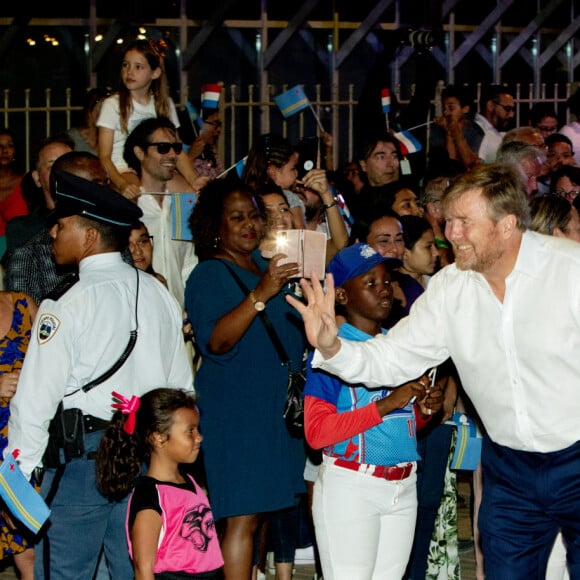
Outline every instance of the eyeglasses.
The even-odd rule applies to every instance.
[[[558,127],[553,127],[538,125],[536,128],[540,131],[544,133],[551,133],[556,132],[557,128]]]
[[[501,104],[503,103],[496,101],[494,101],[495,104],[503,108],[505,112],[509,114],[510,113],[515,111],[515,107],[513,106]]]
[[[129,242],[128,246],[131,251],[137,248],[143,249],[148,247],[152,245],[153,239],[153,235],[145,235],[147,236],[142,236],[134,242]]]
[[[182,152],[183,148],[183,143],[179,142],[172,142],[174,143],[166,142],[152,142],[150,143],[146,143],[145,146],[147,148],[153,146],[157,148],[158,153],[163,155],[169,153],[171,148],[178,156]]]
[[[218,121],[220,120],[216,121],[204,121],[204,123],[212,126],[216,128],[221,128],[222,126],[222,121]]]
[[[560,197],[570,200],[572,200],[577,197],[580,193],[580,189],[570,190],[571,191],[566,191],[562,189],[557,189],[554,193]]]

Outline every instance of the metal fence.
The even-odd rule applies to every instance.
[[[294,142],[308,135],[316,134],[319,119],[326,130],[333,135],[335,167],[341,161],[352,159],[354,154],[356,111],[358,104],[355,85],[351,84],[346,87],[345,97],[341,99],[324,99],[322,94],[340,94],[331,87],[316,85],[310,102],[312,110],[306,109],[285,121],[273,100],[273,96],[289,88],[267,85],[267,100],[259,100],[260,91],[257,85],[242,87],[231,85],[223,88],[219,104],[224,125],[223,136],[219,144],[220,154],[226,166],[232,165],[245,156],[257,136],[263,132],[272,131],[281,133]],[[12,129],[17,134],[17,150],[25,161],[21,164],[26,171],[30,169],[35,144],[50,135],[69,129],[78,122],[84,104],[74,102],[71,89],[67,88],[60,90],[49,88],[34,94],[29,88],[22,94],[17,94],[9,89],[4,89],[0,113],[3,125]],[[562,124],[569,121],[569,112],[564,104],[575,88],[573,83],[558,85],[542,85],[539,92],[540,98],[535,98],[536,91],[534,85],[514,84],[516,112],[515,117],[516,125],[525,124],[530,107],[537,102],[547,102],[553,105]],[[443,81],[437,85],[432,101],[436,114],[440,113],[440,92],[444,86]],[[394,93],[403,108],[410,101],[400,98],[400,87],[395,87]],[[476,96],[475,106],[479,100],[482,85],[474,87]],[[177,103],[178,108],[185,109],[185,103]],[[414,92],[411,86],[411,99]]]

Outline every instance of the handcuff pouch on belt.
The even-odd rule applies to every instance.
[[[78,408],[65,409],[64,411],[62,401],[58,407],[55,417],[51,421],[49,427],[49,438],[47,447],[42,461],[45,468],[54,468],[59,466],[83,455],[85,450],[83,416],[82,410]]]
[[[58,407],[55,415],[51,421],[48,430],[49,436],[48,443],[42,461],[44,468],[56,468],[69,462],[73,459],[83,456],[85,452],[85,440],[84,415],[81,409],[77,408],[64,409],[62,401]],[[81,390],[86,393],[111,377],[118,371],[128,358],[136,343],[138,332],[137,308],[139,292],[139,276],[137,270],[137,285],[135,307],[135,314],[136,328],[130,332],[130,337],[125,349],[117,361],[104,373],[97,378],[72,393],[65,395],[65,397],[70,396]]]

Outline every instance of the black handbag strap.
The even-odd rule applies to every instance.
[[[258,314],[263,323],[270,338],[280,358],[282,364],[290,367],[290,359],[273,325],[263,309]],[[220,259],[218,258],[228,269],[244,294],[249,295],[250,291],[246,285],[235,271],[226,260]]]
[[[135,268],[137,279],[136,285],[135,308],[135,327],[130,333],[128,342],[123,352],[114,364],[105,372],[82,387],[72,392],[65,395],[65,397],[71,396],[82,390],[85,394],[108,379],[112,376],[121,368],[128,358],[135,346],[138,335],[138,313],[137,315],[140,283],[139,272],[137,268]]]

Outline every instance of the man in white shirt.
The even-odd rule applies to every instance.
[[[34,577],[40,580],[49,576],[63,580],[92,579],[103,547],[112,580],[125,580],[133,577],[133,568],[129,559],[125,531],[127,498],[118,502],[110,501],[98,492],[95,483],[95,458],[98,445],[112,415],[113,390],[127,397],[139,396],[157,387],[192,389],[192,375],[181,332],[181,309],[167,290],[152,277],[125,263],[119,251],[126,242],[131,224],[142,215],[139,208],[114,190],[65,172],[56,174],[56,224],[50,229],[53,257],[58,264],[78,265],[79,280],[61,296],[44,300],[39,307],[16,392],[10,404],[8,453],[18,448],[21,468],[28,478],[41,461],[46,468],[41,491],[52,509],[48,528],[36,545]],[[60,445],[51,455],[52,462],[44,453],[49,441],[48,427],[61,401],[65,410],[77,409],[80,416],[74,450]]]
[[[485,163],[491,163],[495,162],[496,153],[502,141],[503,136],[507,130],[515,114],[515,108],[513,96],[507,87],[497,85],[493,85],[483,92],[480,104],[480,112],[476,114],[474,120],[484,130],[484,136],[478,154],[479,158]]]
[[[170,291],[183,308],[184,298],[184,287],[190,273],[198,262],[194,245],[191,241],[180,240],[172,238],[172,212],[177,201],[171,194],[194,193],[189,184],[177,171],[177,159],[182,149],[182,144],[178,136],[176,127],[168,118],[157,117],[142,121],[131,133],[125,142],[124,156],[129,166],[137,172],[141,186],[141,194],[137,202],[143,213],[142,219],[153,238],[153,269],[165,277]]]
[[[453,246],[456,262],[433,276],[425,293],[416,301],[410,313],[386,335],[358,344],[337,338],[332,277],[328,277],[326,295],[318,281],[303,285],[308,305],[288,299],[302,314],[310,343],[317,348],[312,364],[353,383],[362,383],[372,386],[402,384],[451,357],[457,368],[463,385],[489,434],[484,440],[482,459],[485,484],[479,518],[487,578],[542,578],[551,547],[560,528],[566,541],[571,578],[580,576],[580,420],[580,390],[577,385],[580,375],[580,248],[575,243],[527,231],[528,206],[521,179],[508,165],[483,165],[459,178],[441,200],[446,218],[446,236]]]

